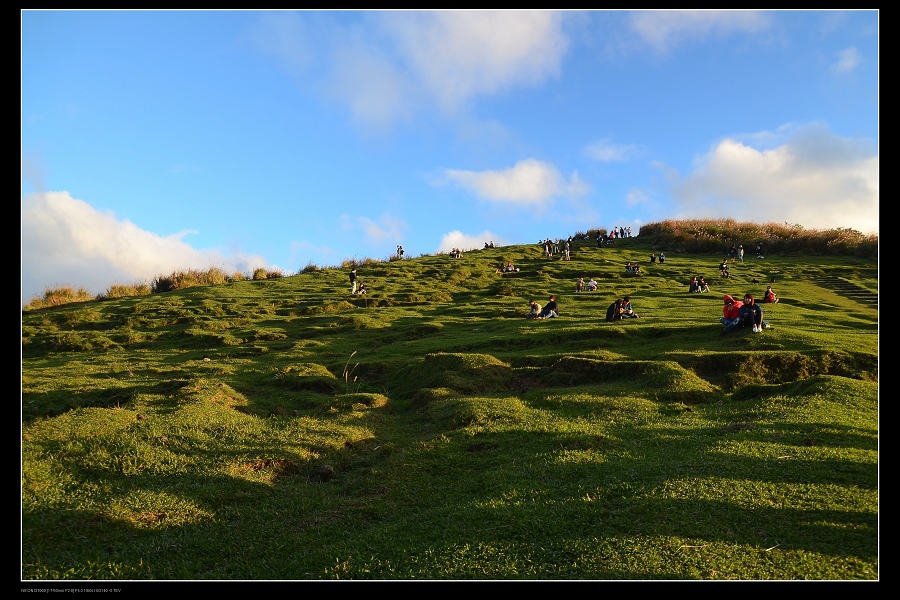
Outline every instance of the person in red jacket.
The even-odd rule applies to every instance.
[[[723,305],[723,317],[719,320],[724,326],[721,333],[725,334],[731,331],[741,323],[740,312],[741,303],[736,301],[731,295],[727,294],[723,296],[724,307]]]

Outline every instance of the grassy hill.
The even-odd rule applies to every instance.
[[[371,289],[365,297],[349,294],[349,268],[306,269],[302,274],[31,310],[22,314],[22,578],[47,580],[604,579],[878,580],[878,360],[877,261],[859,256],[776,253],[734,264],[730,279],[719,278],[720,253],[669,252],[666,264],[648,264],[656,242],[641,235],[599,249],[592,240],[576,244],[570,261],[544,257],[538,244],[358,265],[359,279]],[[720,335],[723,294],[761,293],[771,283],[782,301],[764,307],[771,330]],[[627,293],[642,318],[607,324],[606,306]],[[561,318],[526,321],[529,299],[545,303],[550,293],[559,297]],[[688,295],[687,281],[704,274],[713,292]],[[578,277],[597,279],[599,291],[574,293]],[[640,262],[644,274],[626,275],[625,261]],[[496,273],[508,260],[520,269],[514,273]]]

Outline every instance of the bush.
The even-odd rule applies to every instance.
[[[229,281],[229,277],[221,270],[215,267],[212,267],[205,271],[201,271],[193,269],[181,271],[176,271],[167,276],[157,276],[151,285],[153,293],[160,293],[204,285],[212,285],[226,283]]]
[[[93,295],[83,288],[76,290],[69,286],[64,286],[57,288],[50,288],[46,289],[42,297],[34,297],[24,308],[27,310],[58,306],[74,302],[84,302],[96,299]]]
[[[639,233],[641,237],[652,237],[654,246],[672,252],[705,253],[726,253],[731,244],[744,244],[746,253],[753,252],[756,242],[763,242],[765,252],[778,254],[815,253],[827,255],[847,254],[867,258],[876,257],[878,247],[878,236],[873,234],[865,235],[852,229],[808,230],[797,224],[789,224],[736,222],[732,219],[690,219],[677,221],[668,220],[657,223],[650,223],[641,227]]]
[[[105,294],[100,297],[103,299],[107,299],[142,296],[148,295],[152,293],[150,285],[146,283],[142,283],[136,284],[123,285],[117,284],[110,286]]]

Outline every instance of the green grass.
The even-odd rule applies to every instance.
[[[542,258],[538,244],[361,265],[358,276],[372,291],[364,297],[348,295],[348,269],[307,269],[302,273],[31,310],[22,314],[22,580],[879,580],[878,475],[878,305],[855,299],[825,283],[833,275],[877,293],[877,261],[848,256],[772,255],[735,264],[731,280],[718,279],[719,255],[669,253],[666,265],[648,265],[651,243],[638,236],[601,250],[589,242],[576,246],[571,262]],[[773,276],[781,303],[763,306],[773,330],[719,335],[722,294],[761,293]],[[529,299],[544,303],[551,292],[560,299],[561,319],[526,321]],[[606,324],[606,305],[628,293],[641,319]],[[691,275],[706,275],[712,294],[687,294]],[[600,291],[575,294],[575,282],[581,277],[598,279]],[[646,274],[626,277],[624,263],[638,260]],[[500,276],[494,269],[510,259],[521,271]]]

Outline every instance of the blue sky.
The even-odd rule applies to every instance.
[[[103,294],[110,285],[143,282],[179,269],[216,267],[248,274],[257,266],[293,274],[308,264],[334,266],[349,258],[388,258],[401,244],[409,257],[461,248],[530,243],[600,227],[631,226],[635,234],[643,223],[692,217],[798,224],[808,229],[846,227],[877,234],[879,217],[878,11],[330,11],[21,11],[22,302],[65,284]]]

